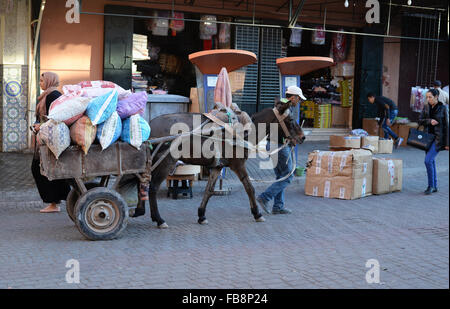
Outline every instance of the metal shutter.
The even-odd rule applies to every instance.
[[[237,103],[241,109],[250,114],[257,112],[258,88],[259,83],[259,111],[267,107],[272,107],[274,103],[274,99],[280,95],[280,77],[278,68],[275,59],[286,56],[285,51],[282,51],[282,30],[271,28],[261,28],[249,26],[236,26],[235,39],[235,48],[254,52],[258,58],[257,63],[246,67],[246,74],[243,92],[233,94],[233,102]],[[261,51],[259,44],[261,38]],[[260,66],[260,71],[258,71],[258,63]]]
[[[276,64],[276,58],[285,57],[282,52],[282,29],[266,28],[261,28],[262,38],[260,62],[261,67],[260,74],[260,104],[259,109],[261,110],[268,107],[273,107],[274,103],[274,99],[280,95],[280,75],[278,67]]]
[[[257,100],[258,67],[258,63],[256,63],[246,67],[246,72],[244,85],[242,93],[235,93],[233,96],[233,102],[238,104],[241,109],[251,115],[256,112]],[[252,52],[259,58],[259,28],[251,26],[236,26],[235,37],[235,49],[246,50]]]

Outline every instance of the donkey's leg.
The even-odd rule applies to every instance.
[[[247,171],[245,167],[245,161],[239,161],[237,162],[232,162],[235,164],[231,164],[230,167],[236,174],[242,183],[248,195],[251,209],[251,212],[255,218],[256,222],[264,222],[265,220],[261,213],[259,211],[256,201],[255,194],[255,190],[249,178]]]
[[[165,222],[161,217],[159,213],[157,202],[157,194],[159,190],[161,183],[166,179],[168,175],[175,167],[176,162],[170,155],[165,158],[157,168],[153,171],[149,189],[149,200],[150,206],[151,218],[153,222],[157,222],[158,228],[166,228],[169,226]]]
[[[210,198],[213,194],[215,185],[222,168],[218,167],[211,169],[207,185],[206,186],[201,204],[199,208],[198,209],[198,218],[199,216],[198,223],[201,224],[207,224],[208,222],[206,219],[205,215],[206,209],[207,204]]]
[[[130,216],[134,218],[137,217],[145,215],[145,200],[138,200],[137,206],[132,213],[130,210]]]

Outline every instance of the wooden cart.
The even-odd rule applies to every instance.
[[[75,223],[82,235],[91,240],[108,240],[118,237],[128,224],[129,210],[127,203],[118,191],[119,184],[122,178],[127,175],[135,175],[138,179],[142,173],[151,174],[152,166],[152,158],[149,142],[144,142],[139,150],[124,142],[118,142],[103,150],[100,145],[92,145],[86,156],[78,146],[71,146],[62,153],[58,160],[46,145],[40,147],[41,174],[45,176],[50,180],[66,179],[70,182],[72,189],[67,198],[66,202],[68,215]],[[86,182],[88,178],[101,177],[100,183]],[[111,176],[115,176],[113,185],[108,187]]]

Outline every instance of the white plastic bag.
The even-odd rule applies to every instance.
[[[201,17],[200,28],[200,39],[205,40],[209,40],[213,37],[212,36],[217,34],[217,29],[216,16],[212,15],[204,15]]]

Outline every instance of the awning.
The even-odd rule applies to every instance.
[[[302,57],[293,57],[277,58],[276,62],[282,75],[304,75],[314,71],[334,65],[333,59],[328,57],[322,57],[304,56]]]
[[[222,67],[226,68],[229,73],[240,68],[257,62],[257,58],[255,54],[251,52],[242,50],[228,49],[219,49],[217,50],[212,50],[204,51],[193,53],[189,55],[189,60],[198,67],[200,71],[204,74],[219,74]]]

